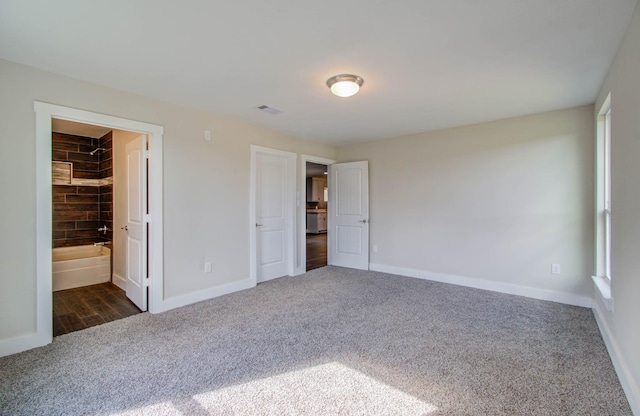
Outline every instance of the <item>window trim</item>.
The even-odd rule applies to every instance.
[[[596,190],[595,213],[595,260],[593,280],[608,310],[613,311],[613,300],[611,290],[612,277],[611,272],[611,218],[612,214],[611,193],[611,96],[610,92],[605,99],[598,113],[596,131]]]

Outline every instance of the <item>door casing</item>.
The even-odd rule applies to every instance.
[[[135,132],[148,135],[149,139],[149,193],[148,200],[150,215],[149,240],[149,312],[154,313],[164,311],[163,300],[163,181],[163,160],[162,143],[164,130],[162,126],[36,101],[33,107],[36,115],[36,333],[32,336],[24,337],[19,345],[11,346],[16,352],[52,343],[53,334],[52,321],[52,212],[51,143],[52,131],[51,124],[53,118]]]
[[[306,166],[307,162],[310,162],[319,164],[329,166],[337,162],[335,160],[318,157],[310,155],[302,154],[301,159],[299,182],[301,184],[301,188],[297,194],[296,203],[298,204],[300,221],[298,223],[298,253],[299,253],[296,271],[296,275],[302,274],[306,272],[306,228],[305,224],[306,220]],[[327,264],[331,265],[331,256],[329,248],[327,251]],[[329,235],[327,235],[329,244]]]

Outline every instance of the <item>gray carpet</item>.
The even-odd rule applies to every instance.
[[[632,415],[590,309],[379,273],[324,267],[298,277],[280,278],[252,289],[156,315],[143,314],[56,338],[49,346],[0,359],[0,414],[5,415],[283,415]]]

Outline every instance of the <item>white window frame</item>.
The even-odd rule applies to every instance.
[[[612,214],[611,193],[611,97],[610,93],[604,101],[597,116],[596,147],[596,202],[595,211],[596,215],[595,268],[593,279],[605,305],[608,310],[613,310],[613,302],[611,291],[612,276],[611,271],[611,218]]]

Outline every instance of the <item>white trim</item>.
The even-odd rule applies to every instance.
[[[34,101],[34,109],[36,117],[36,135],[35,140],[36,158],[36,329],[35,333],[0,342],[0,355],[11,354],[48,344],[52,341],[53,334],[52,323],[52,222],[51,127],[51,119],[55,118],[147,134],[149,138],[151,157],[149,165],[149,208],[156,218],[163,218],[163,206],[162,143],[164,128],[160,126],[97,113],[42,102]],[[161,219],[150,228],[149,243],[149,274],[151,282],[149,302],[149,311],[155,313],[165,308],[163,303],[163,225]]]
[[[469,287],[503,293],[556,302],[571,305],[591,308],[593,303],[591,298],[584,296],[560,292],[517,285],[513,284],[482,279],[420,270],[372,263],[369,270],[440,282]]]
[[[112,283],[119,287],[121,289],[126,291],[126,279],[122,277],[115,273],[113,273],[112,276]]]
[[[298,212],[300,220],[298,223],[298,254],[299,261],[296,270],[295,275],[300,275],[306,273],[306,229],[305,225],[306,219],[306,163],[309,162],[320,164],[328,166],[337,162],[335,160],[318,157],[310,155],[302,154],[301,157],[301,166],[299,178],[300,186],[298,191],[300,195]],[[331,239],[327,235],[328,240]],[[327,255],[330,255],[329,250]]]
[[[0,357],[18,353],[24,351],[34,348],[43,346],[51,343],[51,338],[35,333],[4,340],[0,343]]]
[[[288,240],[285,248],[288,257],[287,262],[287,271],[288,275],[293,276],[295,272],[295,236],[295,212],[296,202],[295,197],[296,183],[296,178],[295,174],[296,170],[297,154],[292,152],[285,151],[254,145],[250,145],[250,184],[249,188],[250,196],[250,216],[249,220],[250,242],[250,280],[254,285],[258,283],[257,276],[257,261],[256,218],[256,155],[259,153],[275,156],[283,157],[287,159],[287,181],[286,198],[290,201],[287,205],[286,222]]]
[[[610,280],[605,277],[599,276],[592,276],[592,279],[594,282],[596,290],[602,301],[608,311],[613,312],[614,308],[614,303],[613,298],[611,292],[611,284]]]
[[[189,305],[198,302],[207,300],[235,292],[255,287],[255,282],[250,279],[246,279],[241,281],[229,283],[224,285],[206,289],[170,298],[164,299],[160,309],[155,312],[164,312],[176,308]]]
[[[640,415],[640,388],[633,376],[633,372],[629,368],[626,361],[612,335],[609,327],[603,313],[600,308],[598,302],[593,302],[593,312],[615,370],[617,374],[630,406],[634,415]]]

